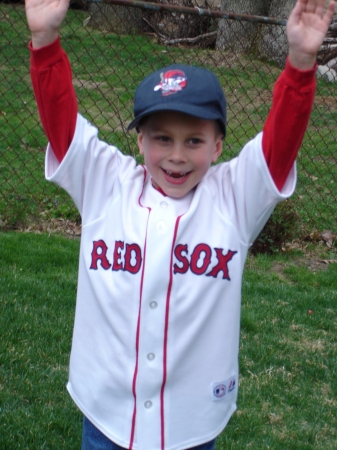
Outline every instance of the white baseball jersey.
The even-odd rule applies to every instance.
[[[73,199],[82,216],[82,232],[77,300],[68,389],[72,397],[85,416],[105,435],[120,446],[140,450],[179,450],[195,446],[215,438],[223,429],[236,408],[238,388],[238,359],[242,273],[248,249],[270,215],[277,202],[291,195],[295,187],[296,169],[294,165],[281,194],[275,187],[264,158],[261,146],[262,133],[247,144],[236,159],[211,167],[196,189],[180,200],[166,197],[153,188],[146,167],[137,165],[132,157],[123,155],[115,148],[99,140],[96,129],[78,114],[75,136],[67,154],[60,166],[49,146],[46,159],[46,177],[66,189]]]

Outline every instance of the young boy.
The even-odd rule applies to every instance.
[[[309,119],[315,88],[315,59],[333,16],[334,2],[324,12],[325,0],[298,0],[287,24],[289,55],[285,69],[275,86],[273,105],[262,132],[245,146],[236,159],[210,167],[221,154],[222,140],[226,133],[226,103],[220,86],[214,74],[202,69],[178,65],[163,69],[147,77],[138,88],[135,98],[135,118],[128,128],[137,128],[139,152],[144,156],[145,166],[137,166],[134,160],[98,139],[96,130],[78,113],[68,59],[60,46],[58,31],[68,9],[68,0],[26,0],[27,19],[32,33],[31,54],[31,75],[42,122],[49,141],[46,158],[46,178],[67,189],[82,215],[82,228],[77,301],[68,388],[71,396],[85,416],[82,449],[113,449],[124,448],[146,450],[215,449],[215,440],[235,411],[238,388],[238,360],[240,309],[242,272],[249,247],[262,228],[277,203],[293,194],[296,178],[295,159]]]

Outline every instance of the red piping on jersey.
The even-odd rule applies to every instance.
[[[165,197],[167,196],[165,192],[163,191],[161,187],[157,186],[159,187],[155,187],[153,183],[153,180],[151,180],[153,188],[155,189]]]
[[[137,324],[136,339],[136,361],[133,379],[132,388],[133,395],[134,399],[134,409],[132,419],[131,435],[130,437],[129,450],[132,450],[134,439],[136,423],[136,415],[137,411],[136,400],[137,395],[136,392],[136,384],[138,372],[139,343],[140,327],[140,322],[142,303],[142,296],[143,290],[144,276],[146,253],[146,243],[147,241],[145,237],[144,247],[143,264],[141,275],[140,290],[139,308]],[[147,173],[146,168],[142,166],[144,171],[143,188],[138,200],[138,204],[142,207],[141,200],[142,195],[143,195],[146,178]],[[152,208],[146,207],[150,214]]]
[[[170,262],[170,275],[168,288],[167,293],[166,301],[165,322],[164,336],[163,357],[163,382],[162,382],[160,398],[161,404],[161,449],[164,450],[165,448],[165,434],[164,411],[164,393],[167,377],[167,346],[168,338],[169,316],[170,302],[172,285],[173,281],[173,260],[174,248],[176,240],[179,223],[182,216],[178,216],[175,226],[173,239],[172,244]]]
[[[143,169],[143,186],[142,190],[138,199],[138,204],[142,207],[144,206],[141,203],[141,198],[143,194],[145,186],[147,174],[147,170],[145,166],[146,165],[141,165],[141,166]],[[150,210],[152,209],[148,208],[150,212]]]

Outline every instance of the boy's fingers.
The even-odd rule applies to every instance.
[[[334,13],[335,7],[335,3],[334,1],[330,1],[330,2],[327,9],[325,13],[324,14],[324,9],[323,7],[322,16],[323,22],[324,22],[327,29],[328,29],[331,23]]]
[[[315,13],[317,14],[321,17],[325,16],[324,15],[325,3],[327,2],[324,0],[318,0]]]
[[[331,1],[330,2],[328,6],[327,12],[331,17],[332,20],[332,16],[333,17],[336,5],[336,2],[333,0]]]
[[[305,0],[298,0],[298,2],[296,4],[289,17],[288,24],[289,22],[293,23],[297,23],[298,22],[303,11],[305,6],[304,4]]]
[[[298,0],[298,4],[299,2],[304,8],[306,12],[310,13],[314,13],[319,15],[323,18],[325,9],[326,1],[326,0]],[[329,6],[330,8],[330,3]]]
[[[317,4],[317,0],[308,0],[303,2],[305,5],[305,11],[308,13],[313,13],[315,12],[318,5]],[[324,3],[325,0],[323,0]]]

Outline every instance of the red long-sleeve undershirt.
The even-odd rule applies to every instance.
[[[291,66],[287,59],[285,69],[276,82],[274,89],[272,106],[263,129],[263,136],[262,145],[265,158],[271,175],[278,189],[282,189],[295,160],[305,132],[311,112],[316,87],[315,72],[315,67],[308,71],[300,71]],[[50,45],[37,49],[33,49],[30,43],[31,61],[31,77],[42,125],[57,159],[61,162],[70,146],[75,131],[78,108],[76,96],[72,83],[72,76],[71,67],[67,55],[61,47],[59,38]]]

